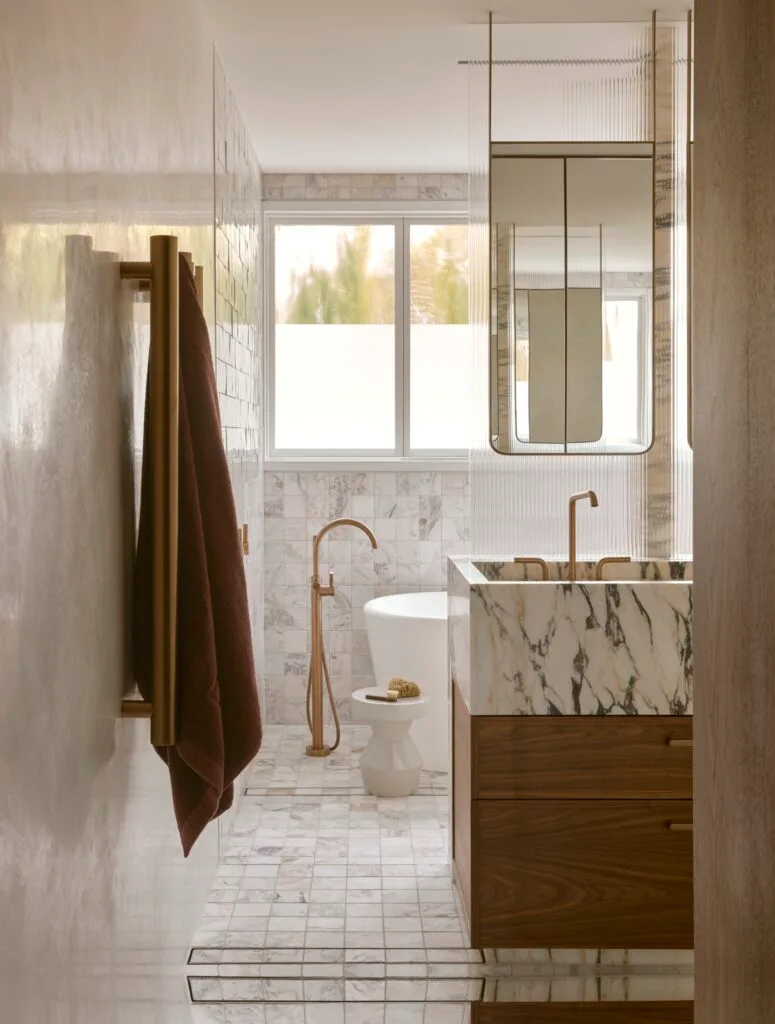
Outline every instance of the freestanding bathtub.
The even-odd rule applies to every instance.
[[[413,723],[412,736],[421,754],[424,769],[448,773],[450,766],[449,707],[447,651],[447,594],[442,592],[401,594],[377,598],[367,602],[364,610],[376,685],[384,689],[392,678],[399,677],[418,683],[423,693],[431,701],[428,715]]]

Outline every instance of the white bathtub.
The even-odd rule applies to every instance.
[[[403,594],[377,598],[365,604],[365,617],[373,666],[377,686],[386,687],[391,678],[398,677],[417,682],[430,701],[429,713],[412,725],[412,736],[421,754],[424,769],[448,773],[450,760],[448,668],[447,657],[447,595],[443,592]]]

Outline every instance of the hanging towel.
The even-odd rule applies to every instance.
[[[232,805],[234,780],[256,755],[261,743],[261,726],[243,555],[227,460],[222,441],[217,391],[208,331],[189,264],[180,256],[179,525],[177,608],[177,745],[156,750],[169,766],[174,810],[185,856],[208,823]],[[152,485],[149,439],[149,404],[146,400],[140,515],[135,578],[134,619],[135,674],[140,692],[146,701],[152,698]]]

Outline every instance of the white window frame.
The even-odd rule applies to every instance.
[[[468,469],[468,449],[421,450],[409,449],[410,427],[410,354],[411,334],[410,311],[410,232],[412,224],[467,224],[467,206],[461,203],[401,204],[383,203],[376,210],[374,204],[318,204],[301,202],[286,204],[266,202],[264,224],[265,422],[266,462],[276,469],[333,468],[389,468],[393,463],[416,469],[427,468]],[[275,444],[275,271],[274,248],[276,226],[339,224],[372,224],[393,226],[395,233],[395,431],[396,445],[393,451],[356,449],[324,450],[278,449]],[[325,415],[325,395],[320,396],[320,414]]]

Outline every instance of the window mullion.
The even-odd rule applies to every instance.
[[[403,330],[403,379],[404,411],[403,421],[404,425],[404,441],[403,454],[406,458],[411,455],[411,438],[410,425],[412,396],[411,395],[411,249],[410,245],[411,231],[411,221],[404,217],[402,225],[403,281],[402,280],[403,306],[402,326]]]
[[[406,320],[406,298],[405,283],[407,267],[404,220],[399,218],[395,223],[395,380],[396,454],[402,457],[407,454],[408,442],[406,427],[408,404],[408,395],[405,390],[405,380],[407,372],[405,318]]]

